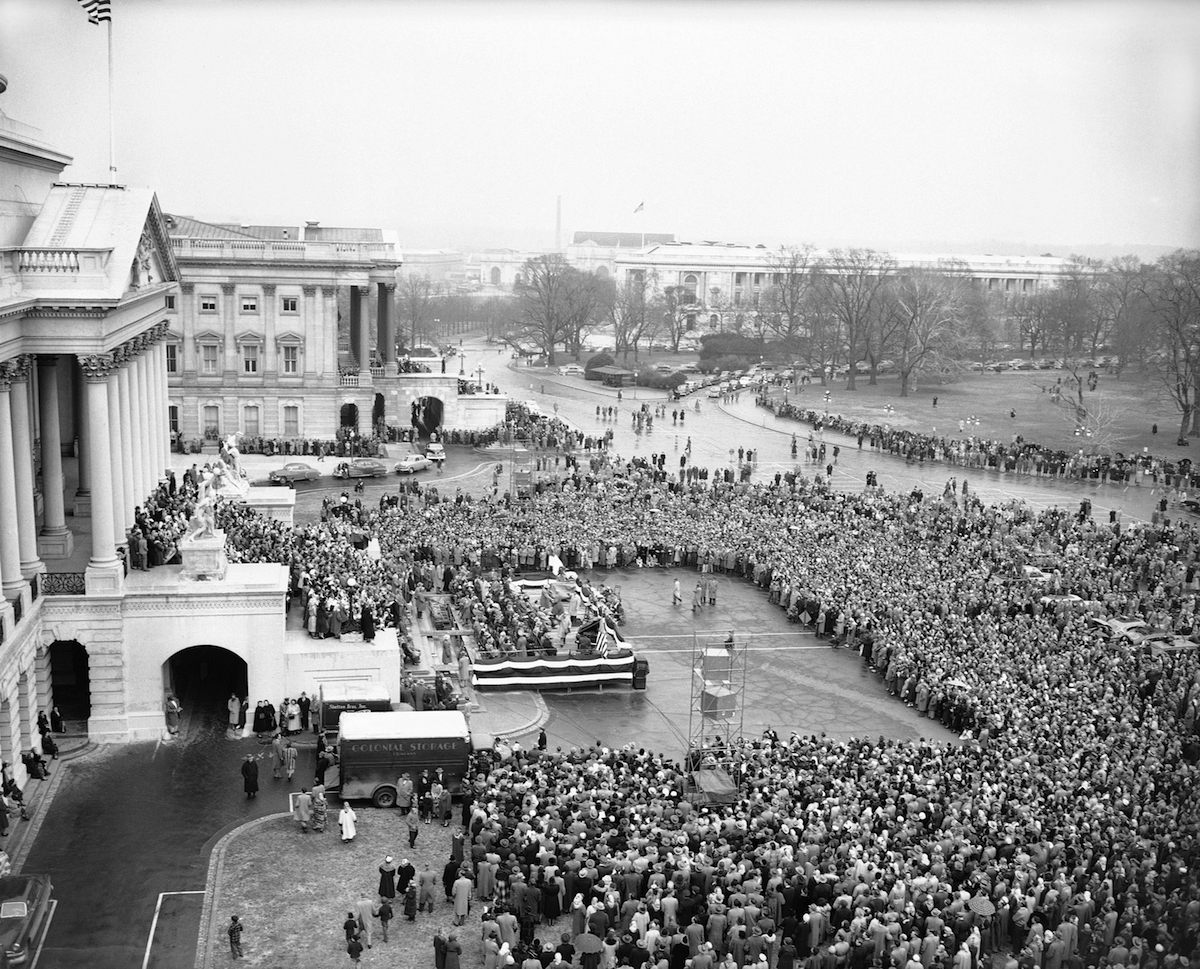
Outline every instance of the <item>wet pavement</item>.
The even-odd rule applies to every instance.
[[[288,808],[287,795],[312,775],[313,751],[303,748],[293,783],[272,780],[270,767],[260,767],[261,795],[247,801],[238,768],[246,752],[263,752],[256,738],[228,741],[223,728],[224,694],[193,695],[181,738],[169,743],[102,748],[64,766],[23,870],[52,874],[58,903],[38,969],[122,969],[143,964],[159,969],[192,969],[203,897],[205,885],[209,853],[221,836],[246,821]],[[591,575],[620,587],[629,618],[621,633],[634,640],[651,665],[647,691],[615,689],[544,695],[551,747],[603,743],[643,745],[678,757],[697,729],[690,684],[694,645],[723,640],[729,629],[736,629],[746,669],[736,717],[746,733],[757,734],[769,723],[781,734],[824,732],[834,737],[869,736],[952,739],[952,734],[892,699],[858,656],[788,625],[782,611],[769,604],[763,591],[739,579],[721,577],[717,604],[692,615],[689,592],[695,572],[645,569]],[[754,407],[750,395],[726,407],[701,397],[701,412],[689,411],[684,426],[670,426],[670,417],[650,434],[637,435],[629,427],[629,408],[642,400],[622,399],[620,419],[610,425],[596,419],[595,406],[616,403],[615,391],[556,375],[528,375],[537,386],[532,394],[519,390],[527,375],[509,372],[509,356],[467,346],[467,363],[519,399],[532,396],[583,431],[598,434],[613,426],[616,450],[625,455],[665,452],[676,461],[691,435],[693,465],[728,465],[730,443],[759,450],[758,477],[795,468],[788,452],[792,431],[805,440],[808,427],[778,420]],[[938,491],[949,476],[965,477],[986,500],[1010,497],[1075,508],[1080,496],[1092,497],[1097,516],[1116,506],[1127,517],[1149,517],[1151,490],[1045,481],[937,466],[920,468],[884,456],[858,452],[853,440],[844,437],[834,483],[845,490],[859,490],[867,469],[876,470],[884,487]],[[452,450],[441,484],[476,491],[488,483],[495,459],[464,448]],[[539,711],[532,697],[492,701],[515,724],[536,724]],[[323,481],[298,489],[297,519],[313,515],[333,483]],[[399,484],[394,477],[367,485],[368,501]],[[671,585],[679,576],[687,604],[671,605]],[[248,462],[283,464],[288,459],[248,457]]]

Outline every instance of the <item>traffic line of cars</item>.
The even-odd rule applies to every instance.
[[[362,457],[337,463],[331,475],[337,479],[384,477],[390,473],[386,463],[378,458]],[[437,442],[428,446],[425,454],[412,453],[404,456],[393,465],[392,471],[401,474],[409,474],[428,469],[445,460],[445,447]],[[296,481],[317,480],[322,474],[310,465],[302,462],[291,462],[278,469],[272,470],[269,474],[270,482],[277,484],[294,485]]]

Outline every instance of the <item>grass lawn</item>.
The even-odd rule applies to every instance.
[[[825,388],[816,383],[805,385],[800,395],[789,394],[789,401],[818,411],[825,410],[824,391],[832,393],[828,412],[874,423],[887,424],[919,433],[935,433],[952,437],[971,436],[1008,441],[1015,435],[1069,451],[1081,448],[1080,438],[1074,436],[1074,420],[1068,410],[1054,404],[1047,390],[1065,373],[1061,371],[1014,371],[998,373],[969,373],[951,384],[924,384],[905,398],[899,397],[899,380],[893,376],[879,377],[878,386],[870,386],[865,376],[859,378],[857,391],[845,390],[845,379],[833,380]],[[1127,373],[1121,379],[1101,373],[1096,392],[1084,392],[1084,403],[1092,409],[1098,404],[1112,416],[1111,433],[1113,448],[1128,454],[1146,447],[1154,454],[1173,459],[1190,455],[1191,449],[1175,446],[1180,415],[1151,379]],[[966,424],[961,432],[958,424],[973,416],[980,420],[978,427]],[[782,390],[772,389],[772,396],[782,397]],[[889,415],[884,408],[890,404],[895,412]],[[931,405],[934,395],[939,399],[936,409]],[[1152,426],[1157,423],[1158,433],[1152,434]]]
[[[396,915],[390,926],[390,942],[383,942],[375,919],[371,950],[364,950],[363,964],[412,969],[425,969],[433,964],[432,938],[436,929],[456,932],[463,947],[462,966],[478,966],[482,960],[480,933],[481,902],[474,901],[465,926],[453,927],[453,908],[441,891],[441,872],[450,855],[452,827],[422,824],[416,847],[410,852],[398,812],[356,805],[358,837],[343,845],[335,820],[340,805],[333,800],[326,832],[303,834],[291,818],[272,819],[234,838],[228,847],[219,888],[219,909],[212,914],[217,933],[213,963],[222,965],[228,958],[228,943],[224,933],[230,914],[238,914],[246,926],[243,942],[246,957],[240,964],[277,969],[319,969],[348,964],[342,924],[359,897],[377,898],[378,868],[386,855],[410,860],[419,873],[428,863],[439,877],[435,914],[422,913],[411,923],[404,918],[402,898],[392,902]]]

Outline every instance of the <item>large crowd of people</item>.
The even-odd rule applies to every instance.
[[[1200,487],[1200,468],[1195,468],[1190,459],[1170,460],[1157,455],[1090,452],[1082,448],[1070,451],[1023,439],[1020,435],[1008,442],[969,435],[964,421],[960,421],[960,437],[923,433],[845,417],[802,406],[761,393],[755,402],[780,417],[811,425],[815,429],[829,429],[857,439],[857,446],[903,458],[907,461],[936,461],[965,468],[1035,476],[1107,483],[1163,485],[1177,493]]]
[[[1156,650],[1103,634],[1094,616],[1128,614],[1180,635],[1194,633],[1200,533],[1188,523],[1104,524],[1059,510],[1036,512],[1019,503],[984,505],[976,497],[837,493],[797,472],[756,483],[671,469],[598,449],[577,453],[547,476],[550,485],[521,502],[494,491],[479,499],[410,484],[374,509],[357,502],[312,524],[289,528],[226,504],[218,510],[233,560],[284,562],[301,597],[335,601],[350,619],[403,627],[431,593],[449,593],[471,623],[484,655],[554,648],[555,602],[519,600],[507,579],[558,561],[578,574],[579,606],[603,613],[606,603],[597,569],[662,567],[730,574],[759,584],[788,615],[858,652],[897,698],[962,733],[961,744],[766,736],[721,753],[741,784],[732,803],[690,804],[683,766],[648,751],[595,749],[549,753],[496,765],[475,789],[472,824],[476,894],[505,906],[515,881],[537,888],[519,892],[517,946],[556,910],[571,917],[573,930],[598,933],[616,961],[708,964],[790,966],[811,957],[810,968],[974,969],[987,954],[1009,949],[1022,967],[1181,967],[1200,956],[1200,654],[1194,649]],[[551,448],[569,433],[530,421],[525,437]],[[893,439],[864,427],[890,450]]]

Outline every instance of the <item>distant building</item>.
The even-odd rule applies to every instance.
[[[669,243],[655,244],[642,250],[619,252],[614,258],[614,276],[619,283],[636,278],[645,279],[660,291],[667,286],[677,287],[684,296],[684,302],[694,307],[689,319],[688,329],[719,330],[725,312],[767,289],[772,283],[779,251],[760,246],[713,243]],[[1069,260],[1053,257],[891,253],[899,269],[940,269],[952,261],[963,264],[964,271],[977,285],[989,291],[1028,295],[1048,286],[1055,286],[1068,270]],[[814,250],[810,262],[818,262],[826,253]]]
[[[462,282],[465,269],[466,257],[462,252],[446,249],[429,249],[425,250],[403,249],[401,253],[402,264],[398,272],[400,278],[412,275],[428,277],[433,283],[456,289]]]
[[[584,271],[593,272],[606,277],[615,276],[617,256],[638,251],[650,246],[675,243],[675,234],[661,233],[577,231],[566,250],[565,257],[570,264]]]
[[[485,250],[477,254],[481,291],[486,295],[497,295],[511,293],[518,280],[522,276],[525,265],[531,259],[535,259],[551,254],[552,250],[517,250],[500,248]]]
[[[331,439],[343,423],[369,433],[376,402],[371,378],[396,365],[395,285],[401,262],[395,234],[382,229],[325,227],[314,221],[302,227],[212,223],[177,215],[166,216],[181,277],[180,300],[172,320],[168,357],[171,426],[186,438],[218,439],[237,431],[250,437]],[[346,304],[346,318],[342,319],[339,302]],[[347,350],[339,359],[339,341]]]

